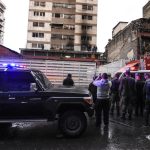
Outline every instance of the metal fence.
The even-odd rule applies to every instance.
[[[54,85],[61,85],[63,81],[63,79],[68,75],[66,74],[71,73],[72,75],[72,77],[75,83],[75,85],[86,86],[88,86],[91,81],[92,81],[92,77],[93,77],[96,71],[96,63],[94,62],[85,62],[67,61],[62,61],[44,60],[37,60],[19,59],[0,59],[0,65],[1,69],[3,67],[2,64],[5,63],[15,63],[19,65],[24,65],[28,68],[33,68],[41,70],[49,79]]]

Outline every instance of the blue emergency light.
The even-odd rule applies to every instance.
[[[2,66],[8,69],[21,68],[25,68],[25,66],[23,65],[19,65],[14,63],[10,63],[10,64],[5,63],[3,64],[2,65]]]

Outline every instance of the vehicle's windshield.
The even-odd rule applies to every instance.
[[[39,71],[33,71],[34,74],[42,84],[45,89],[47,89],[53,86],[52,84],[48,79],[45,74]]]

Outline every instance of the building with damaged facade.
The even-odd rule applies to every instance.
[[[141,18],[133,21],[129,24],[126,23],[126,26],[121,30],[117,32],[115,32],[119,25],[120,26],[121,26],[121,22],[113,29],[113,33],[115,33],[111,40],[110,39],[107,45],[106,44],[105,50],[107,57],[107,61],[110,62],[116,61],[122,59],[133,60],[140,59],[146,52],[150,52],[150,19],[146,18]]]
[[[132,60],[136,60],[142,58],[143,58],[144,55],[149,53],[150,51],[150,9],[150,0],[143,8],[143,18],[140,18],[136,20],[134,20],[130,23],[126,22],[120,22],[113,28],[112,33],[112,39],[109,39],[108,43],[105,48],[105,52],[107,56],[107,62],[113,62],[121,59],[125,59],[130,61]]]

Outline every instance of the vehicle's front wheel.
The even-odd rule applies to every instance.
[[[84,113],[79,111],[68,111],[63,114],[61,116],[59,120],[59,127],[63,134],[68,137],[77,137],[79,136],[86,130],[87,126],[87,121],[86,117]]]

